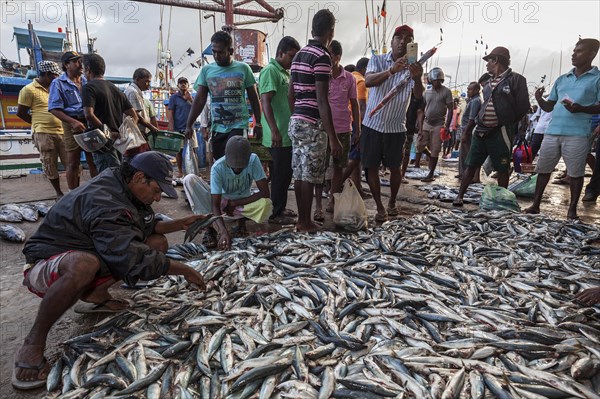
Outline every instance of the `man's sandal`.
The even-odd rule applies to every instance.
[[[39,372],[45,368],[47,361],[45,357],[44,357],[38,366],[33,366],[27,363],[23,362],[15,362],[14,365],[11,382],[13,387],[17,389],[24,390],[31,390],[40,388],[46,386],[47,374],[45,379],[32,380],[26,381],[17,379],[17,368],[26,369],[37,370],[39,376]]]

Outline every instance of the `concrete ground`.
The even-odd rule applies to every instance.
[[[40,300],[21,285],[24,260],[22,252],[23,245],[0,241],[0,397],[5,399],[20,398],[41,398],[45,394],[45,389],[29,392],[20,392],[13,390],[10,382],[15,354],[32,325]],[[0,204],[15,203],[32,203],[43,201],[53,205],[53,190],[43,175],[28,175],[20,178],[0,180]],[[91,327],[103,317],[75,314],[71,309],[59,321],[50,332],[45,356],[52,362],[58,357],[61,350],[60,343],[70,337],[90,331]],[[451,204],[427,199],[427,194],[415,188],[426,183],[411,179],[410,184],[401,186],[398,204],[401,211],[400,217],[407,217],[420,212],[427,204],[434,204],[440,207],[452,208]],[[542,204],[542,212],[559,219],[565,219],[569,197],[568,186],[563,186],[550,184],[546,192],[545,200]],[[179,200],[164,198],[154,206],[155,211],[176,218],[192,213],[181,192]],[[583,223],[600,223],[600,203],[579,205],[579,214]],[[453,177],[456,173],[456,163],[442,162],[440,169],[443,174],[435,183],[456,186],[459,181]],[[249,223],[249,230],[255,234],[276,230],[280,226],[270,225],[257,225]],[[41,221],[35,223],[25,222],[19,224],[28,237],[35,231]],[[374,223],[375,205],[373,200],[369,198],[366,202],[370,223]],[[170,243],[183,243],[184,232],[169,234]],[[288,208],[297,209],[293,191],[289,191]],[[326,214],[325,229],[334,229],[330,214]],[[529,200],[519,200],[520,204],[523,209],[531,204]],[[128,291],[118,288],[116,296],[126,296]],[[383,186],[382,193],[389,198],[389,188]],[[478,207],[466,204],[465,210],[473,210]],[[84,170],[83,181],[89,180],[89,174]],[[66,187],[64,173],[61,179],[62,187]],[[494,180],[484,178],[486,184]],[[388,198],[383,198],[385,204]]]

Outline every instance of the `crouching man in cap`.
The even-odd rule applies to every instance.
[[[248,218],[257,223],[264,223],[271,216],[273,208],[266,176],[259,159],[257,155],[251,152],[250,142],[243,136],[233,136],[227,142],[225,149],[225,156],[216,161],[211,170],[210,186],[199,177],[194,175],[189,175],[184,178],[184,188],[193,211],[197,214],[211,213],[215,215],[221,215],[226,214],[231,219],[238,219],[238,224],[234,231],[238,236],[246,233],[245,223]],[[222,249],[229,249],[231,245],[231,236],[222,218],[215,221],[215,226],[219,234],[217,242],[216,231],[211,228],[208,230],[209,238],[208,247],[217,245]],[[251,186],[254,181],[259,191],[252,195]]]
[[[162,191],[172,197],[177,195],[172,185],[172,166],[165,156],[157,152],[150,151],[138,155],[118,168],[107,169],[87,184],[67,194],[51,208],[38,229],[26,243],[23,250],[27,263],[25,267],[23,284],[33,293],[43,298],[32,328],[16,356],[12,384],[17,389],[33,389],[44,386],[49,367],[44,356],[47,335],[52,326],[78,299],[88,303],[78,305],[82,312],[107,312],[124,310],[129,303],[112,297],[107,289],[121,279],[132,287],[139,280],[152,280],[164,275],[182,275],[192,284],[203,290],[205,286],[202,276],[195,270],[182,263],[165,258],[168,243],[164,234],[185,229],[197,220],[206,216],[196,215],[168,222],[156,221],[151,204],[160,200]]]

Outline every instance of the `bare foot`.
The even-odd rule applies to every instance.
[[[569,210],[567,215],[567,219],[573,221],[579,220],[579,218],[577,214],[576,210]]]
[[[299,232],[304,232],[311,233],[316,232],[320,230],[320,227],[313,223],[310,224],[305,226],[300,224],[296,224],[296,230]]]
[[[45,362],[44,353],[45,345],[29,345],[23,344],[18,353],[15,359],[15,363],[31,366],[33,368],[27,368],[15,366],[17,379],[21,381],[30,381],[43,380],[47,377],[50,368],[48,363]],[[37,367],[41,365],[42,368],[38,370]]]
[[[523,210],[523,213],[528,214],[539,214],[540,212],[540,211],[539,207],[536,207],[532,206]]]

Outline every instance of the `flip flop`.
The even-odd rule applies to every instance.
[[[74,308],[74,312],[81,314],[106,313],[119,313],[127,309],[115,310],[117,309],[111,309],[106,306],[107,303],[113,301],[125,303],[131,308],[132,302],[127,300],[115,298],[112,298],[108,300],[98,304],[92,303],[83,303],[77,304]]]
[[[38,374],[45,366],[47,362],[46,358],[44,357],[41,362],[38,366],[33,366],[29,364],[22,362],[15,362],[12,374],[11,383],[14,388],[22,390],[31,390],[40,388],[46,386],[46,382],[47,378],[42,379],[38,380],[24,381],[17,379],[16,374],[16,368],[37,370]]]

